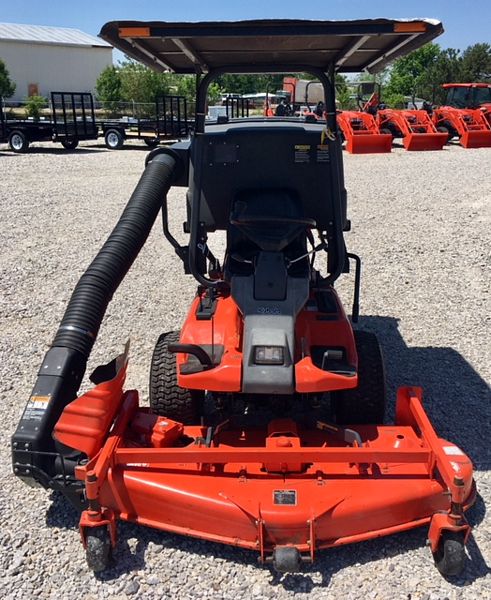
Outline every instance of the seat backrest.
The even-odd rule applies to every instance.
[[[322,125],[301,123],[247,123],[243,122],[214,127],[207,127],[201,141],[204,145],[202,166],[200,219],[208,230],[228,229],[230,214],[235,201],[246,190],[285,190],[298,199],[304,217],[313,218],[320,229],[327,229],[333,218],[330,178],[330,156],[328,146],[322,143]],[[189,193],[193,194],[193,173],[195,165],[191,164]]]

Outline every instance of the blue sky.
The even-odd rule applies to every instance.
[[[0,21],[4,22],[71,27],[78,28],[88,33],[97,35],[104,22],[112,20],[152,20],[175,21],[221,20],[272,18],[348,19],[382,17],[429,17],[442,20],[446,32],[437,40],[442,46],[463,49],[469,45],[479,42],[491,43],[491,0],[464,2],[453,0],[413,0],[406,2],[391,0],[318,0],[309,2],[304,0],[244,0],[240,2],[233,0],[97,0],[72,1],[62,0],[39,1],[35,0],[16,0],[12,2],[0,0]]]

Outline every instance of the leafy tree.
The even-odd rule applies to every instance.
[[[96,91],[98,99],[103,102],[117,102],[122,100],[122,83],[120,69],[117,67],[112,65],[105,68],[98,77],[96,84]]]
[[[418,81],[418,88],[414,94],[429,100],[435,104],[442,104],[446,96],[446,90],[442,88],[442,84],[447,83],[456,82],[462,79],[462,60],[459,50],[451,49],[442,50],[434,62],[420,77]]]
[[[427,71],[434,65],[441,53],[441,49],[437,44],[429,43],[411,53],[410,54],[395,61],[390,74],[390,80],[385,90],[384,97],[389,104],[387,97],[393,95],[414,96],[425,78]]]
[[[4,61],[0,58],[0,97],[6,98],[10,97],[15,93],[16,85],[10,78],[10,76]]]
[[[463,82],[478,82],[491,80],[491,45],[486,43],[477,43],[467,48],[462,55],[462,72]]]
[[[48,102],[46,98],[42,96],[38,95],[33,95],[27,98],[25,108],[25,112],[27,117],[31,117],[36,121],[40,119],[41,114],[41,110],[46,107]]]
[[[170,93],[173,80],[173,76],[169,74],[154,71],[147,67],[134,61],[128,61],[122,63],[120,67],[121,87],[121,94],[123,100],[141,103],[154,103],[159,96]]]

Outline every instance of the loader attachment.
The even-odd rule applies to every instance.
[[[403,144],[405,149],[409,151],[432,150],[441,150],[447,141],[448,135],[445,133],[434,132],[436,133],[410,133],[403,138]]]
[[[384,153],[391,152],[392,144],[392,134],[381,133],[379,128],[373,116],[367,113],[359,111],[344,111],[337,114],[337,119],[338,125],[341,130],[346,141],[346,150],[351,154],[380,153]]]
[[[452,106],[444,106],[433,110],[433,122],[439,130],[445,130],[449,132],[450,138],[455,137],[459,138],[459,143],[465,148],[470,148],[491,147],[491,128],[486,117],[486,113],[480,109],[456,108]]]
[[[409,151],[441,150],[448,139],[448,135],[445,133],[438,132],[429,115],[425,110],[406,110],[382,109],[377,112],[377,121],[381,130],[389,130],[393,132],[394,137],[402,138],[403,142],[404,148]]]
[[[463,133],[460,139],[460,144],[465,148],[476,148],[491,147],[491,129],[482,129],[480,130],[468,130]]]

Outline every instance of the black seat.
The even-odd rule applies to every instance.
[[[238,194],[234,202],[230,219],[231,223],[227,231],[227,247],[228,251],[225,267],[227,280],[232,275],[251,275],[254,271],[254,263],[260,251],[275,252],[282,252],[287,263],[307,253],[307,224],[310,219],[304,219],[299,201],[294,192],[282,189],[244,190]],[[308,272],[308,260],[304,259],[292,264],[289,270],[290,276],[306,276]]]

